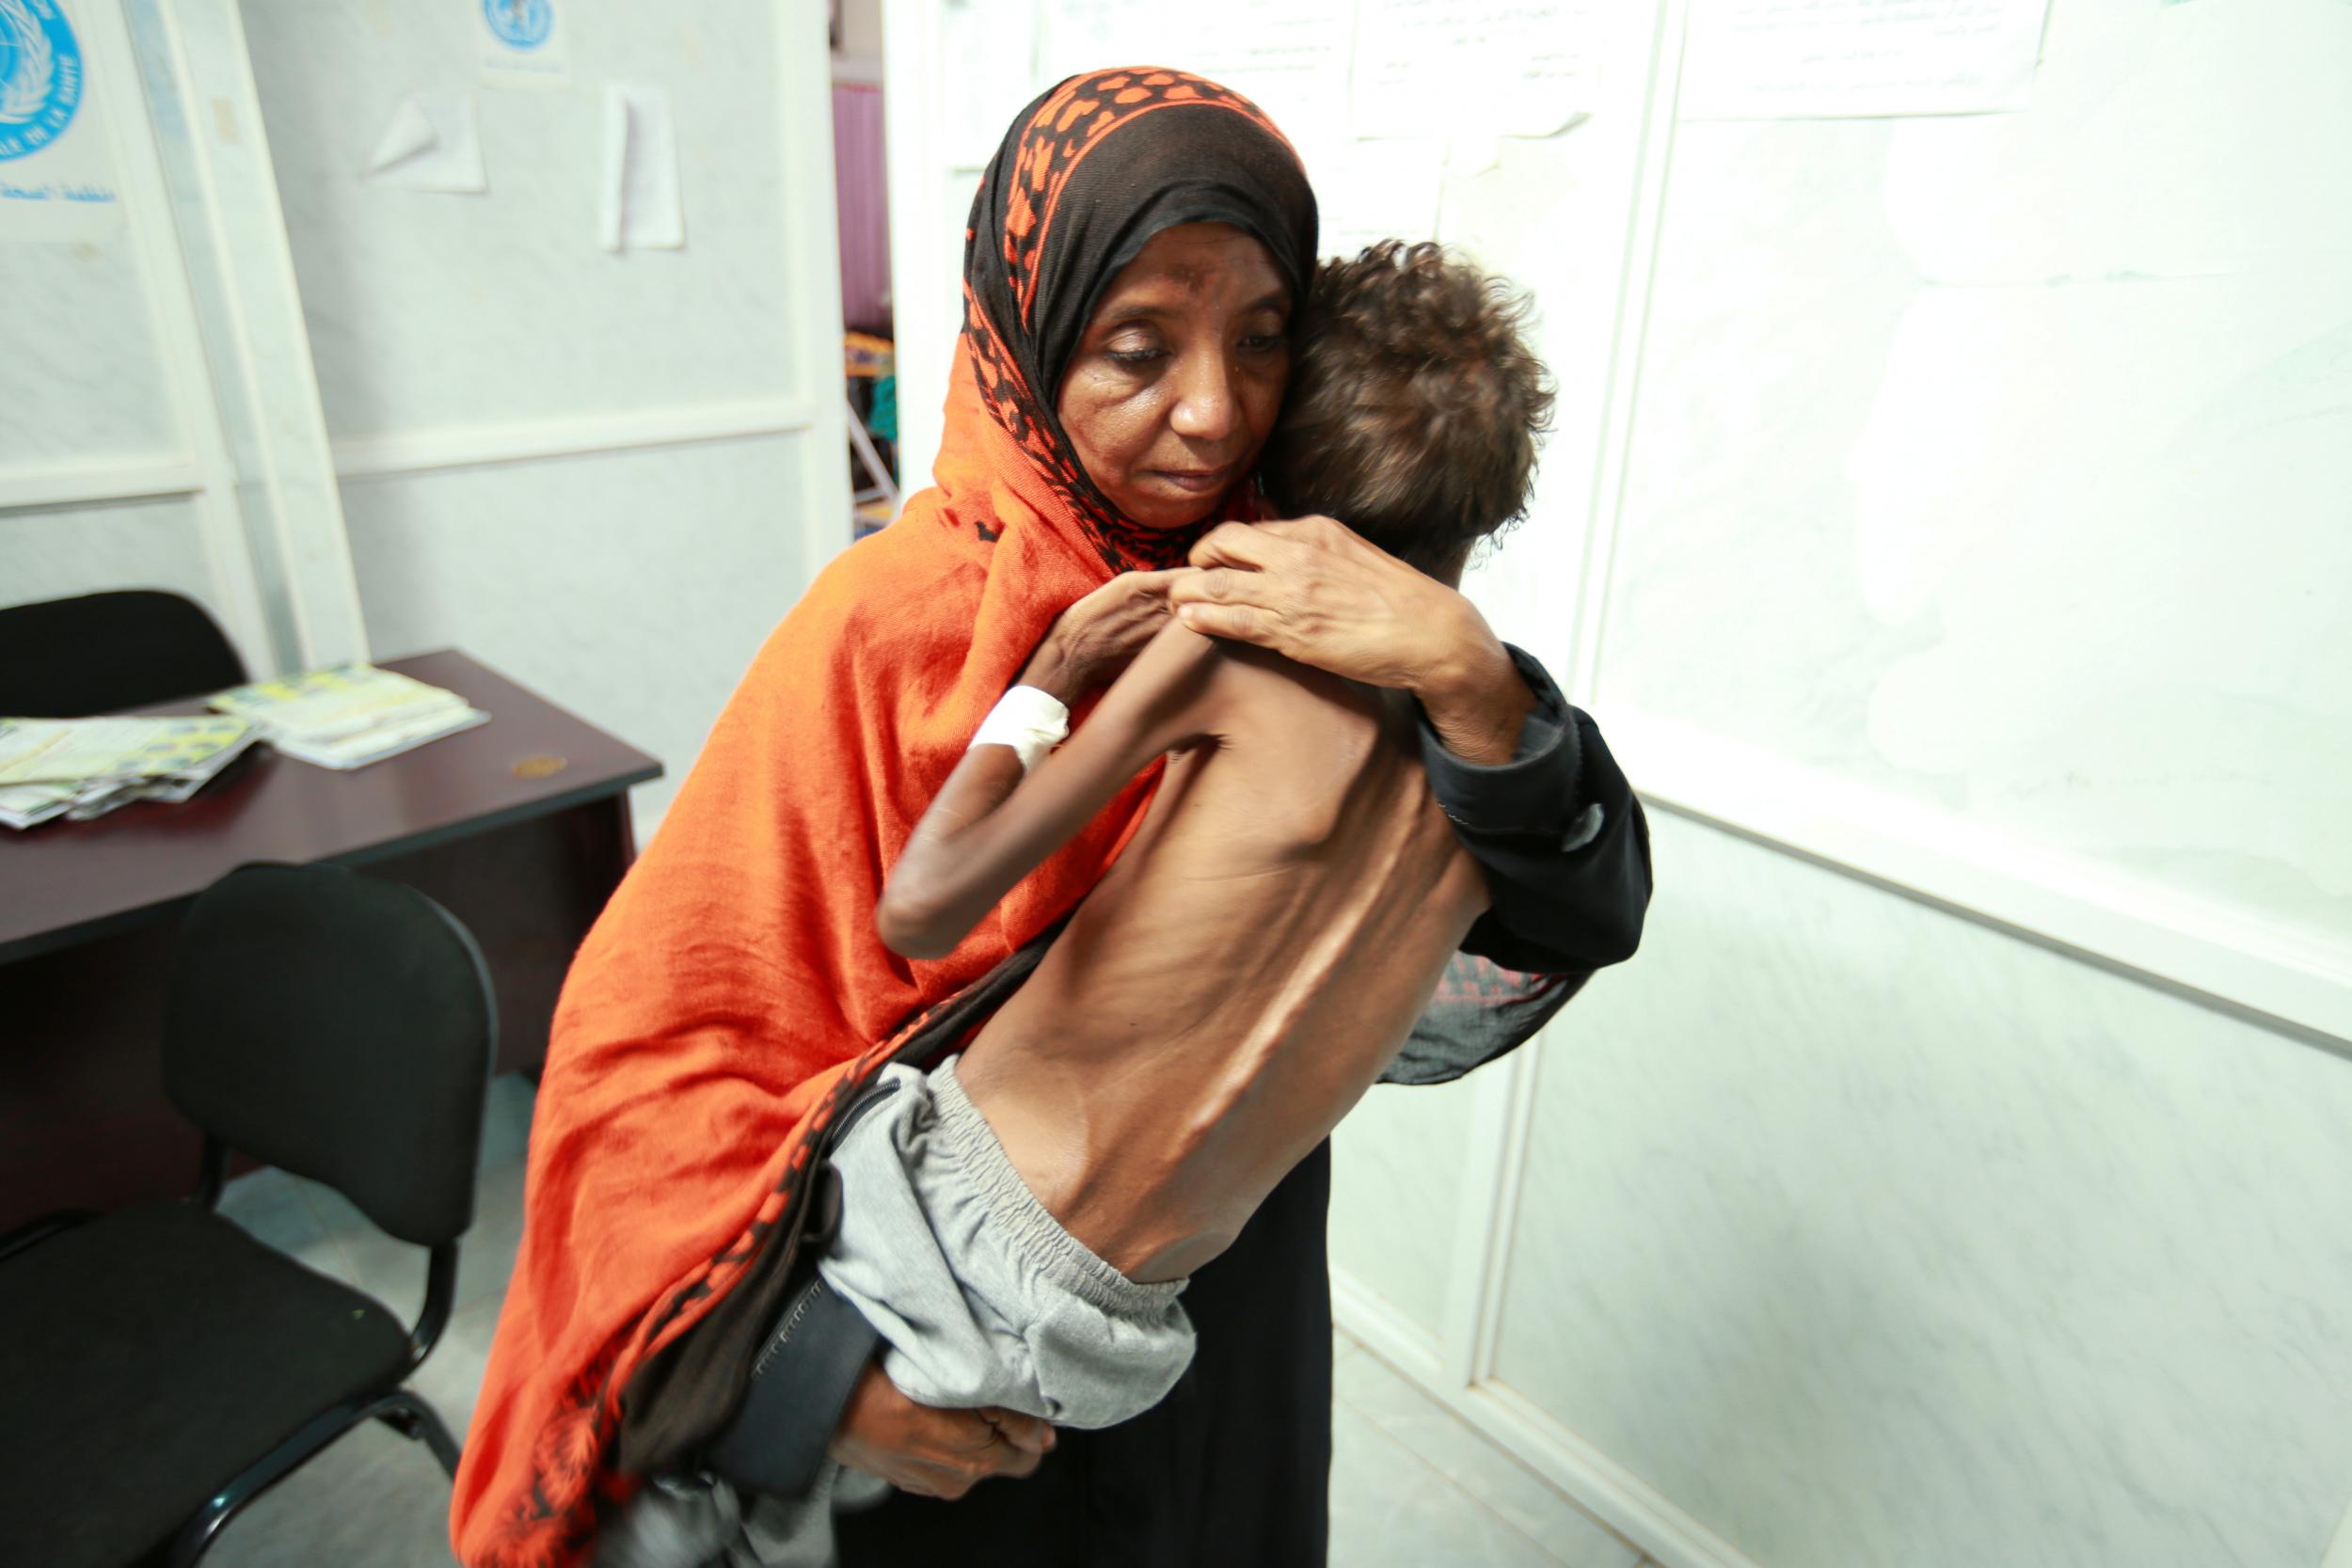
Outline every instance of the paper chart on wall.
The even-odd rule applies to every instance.
[[[1362,0],[1358,18],[1351,91],[1353,126],[1358,136],[1543,137],[1558,134],[1591,110],[1595,87],[1591,0]]]
[[[0,239],[46,241],[99,238],[119,227],[122,207],[100,95],[82,36],[61,0],[0,0]]]
[[[1677,107],[1683,119],[1792,119],[1964,114],[2028,108],[2048,0],[1692,0]]]
[[[567,0],[455,0],[472,13],[480,77],[485,87],[561,87],[568,83]]]

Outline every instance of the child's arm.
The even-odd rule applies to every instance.
[[[1209,736],[1218,673],[1226,660],[1215,641],[1170,620],[1111,687],[1082,729],[1026,777],[1011,746],[986,744],[970,749],[918,824],[891,872],[875,918],[884,944],[906,958],[943,958],[1017,883],[1093,818],[1152,759],[1186,741]]]

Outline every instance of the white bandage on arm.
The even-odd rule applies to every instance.
[[[1044,754],[1067,737],[1069,731],[1069,710],[1061,701],[1041,689],[1017,685],[1009,689],[974,735],[970,747],[995,743],[1011,747],[1019,757],[1025,773],[1033,769]]]

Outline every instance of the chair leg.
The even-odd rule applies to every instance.
[[[453,1481],[462,1451],[436,1410],[419,1396],[403,1387],[378,1402],[389,1407],[377,1410],[377,1418],[409,1439],[422,1441]]]
[[[373,1418],[383,1419],[407,1436],[421,1436],[453,1479],[460,1450],[436,1412],[420,1398],[403,1387],[379,1396],[350,1401],[315,1418],[225,1485],[185,1522],[171,1543],[166,1557],[167,1568],[189,1568],[204,1555],[232,1518],[246,1505],[355,1425]]]

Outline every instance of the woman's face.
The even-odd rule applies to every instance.
[[[1232,484],[1249,472],[1276,418],[1287,380],[1290,292],[1266,247],[1236,227],[1197,222],[1167,229],[1154,236],[1102,293],[1059,389],[1057,413],[1089,477],[1124,516],[1148,528],[1180,528],[1209,517]]]

